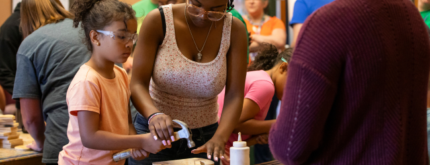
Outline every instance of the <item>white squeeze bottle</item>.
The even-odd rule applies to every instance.
[[[241,138],[241,134],[239,131],[238,136],[238,141],[234,141],[233,143],[233,147],[230,148],[230,165],[250,165],[250,156],[249,158],[250,153],[250,149],[247,145],[246,141],[242,141]]]

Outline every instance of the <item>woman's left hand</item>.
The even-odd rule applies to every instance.
[[[191,151],[193,154],[206,153],[209,160],[210,158],[211,160],[212,154],[215,161],[218,161],[219,159],[220,158],[228,161],[229,159],[228,155],[225,155],[225,149],[224,151],[226,141],[222,138],[218,136],[214,135],[207,143],[200,147]]]

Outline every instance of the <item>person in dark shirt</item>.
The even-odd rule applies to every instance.
[[[23,38],[21,33],[19,29],[20,21],[20,9],[21,3],[18,3],[13,13],[4,23],[0,28],[0,84],[5,90],[11,94],[13,94],[13,88],[15,76],[16,68],[16,54],[21,43]]]

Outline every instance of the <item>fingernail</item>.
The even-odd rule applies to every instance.
[[[173,136],[171,136],[171,140],[174,141],[175,141],[175,137]]]
[[[170,144],[171,146],[171,141],[170,140],[167,141],[169,146]]]
[[[166,141],[164,139],[162,142],[165,147],[166,145]]]
[[[154,136],[154,140],[158,140],[157,136]]]
[[[214,160],[217,161],[218,161],[218,157],[215,157]]]
[[[208,159],[211,159],[211,155],[208,155]]]
[[[225,157],[223,156],[221,156],[221,159],[225,159]]]

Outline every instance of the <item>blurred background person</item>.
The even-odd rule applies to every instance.
[[[58,161],[58,156],[63,146],[68,143],[68,138],[66,132],[69,119],[68,114],[68,109],[66,101],[66,94],[70,83],[81,65],[90,59],[90,53],[86,47],[82,42],[84,33],[79,29],[73,28],[73,15],[63,8],[59,0],[22,0],[21,21],[22,32],[24,39],[17,53],[17,70],[13,98],[20,99],[20,103],[25,126],[34,140],[28,147],[36,151],[43,151],[42,162],[48,164],[56,164]]]
[[[269,2],[268,0],[246,0],[245,5],[248,15],[245,15],[244,18],[246,23],[247,29],[250,34],[250,39],[251,41],[249,49],[251,53],[251,60],[253,60],[257,54],[256,52],[262,47],[262,43],[268,43],[274,45],[281,52],[285,47],[287,34],[286,36],[286,29],[284,24],[281,20],[274,16],[272,18],[264,13],[264,9],[268,6]]]
[[[321,7],[335,0],[296,0],[294,7],[293,12],[292,20],[290,21],[290,25],[293,29],[293,40],[291,46],[291,47],[295,47],[297,38],[299,34],[301,28],[306,19],[315,11]]]
[[[5,104],[6,104],[4,108],[2,108],[4,114],[16,114],[17,121],[24,132],[26,132],[23,126],[21,114],[19,110],[19,102],[12,100],[12,97],[14,84],[16,69],[16,55],[19,47],[23,39],[22,34],[19,28],[20,23],[20,19],[21,3],[18,3],[15,8],[12,14],[3,24],[0,28],[0,86],[2,86],[5,92],[0,92],[0,95],[4,95],[6,101]]]

